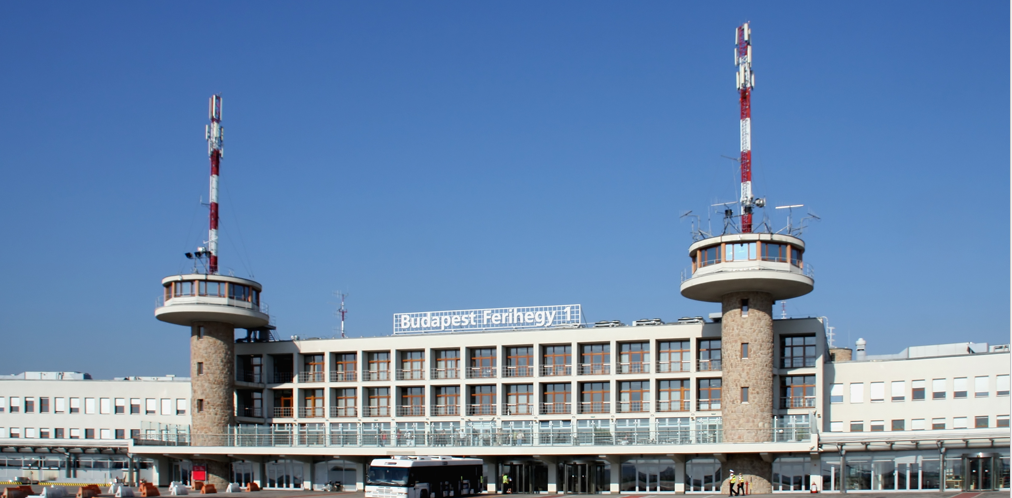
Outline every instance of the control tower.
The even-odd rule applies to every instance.
[[[741,108],[741,163],[742,181],[740,208],[740,233],[727,234],[698,240],[689,247],[689,254],[692,264],[691,275],[684,276],[679,290],[683,296],[693,300],[721,303],[722,409],[724,441],[731,443],[760,443],[773,441],[774,365],[775,346],[773,328],[773,305],[775,301],[794,298],[807,294],[815,288],[812,273],[804,264],[805,243],[799,238],[789,235],[752,232],[752,207],[764,207],[766,200],[752,197],[751,186],[750,96],[754,79],[751,69],[751,43],[749,26],[747,22],[737,29],[736,61],[739,67],[737,79]],[[727,454],[726,470],[733,470],[739,475],[749,475],[751,493],[772,493],[772,462],[763,459],[760,453]]]
[[[163,304],[155,309],[155,317],[161,321],[190,327],[191,367],[191,446],[224,446],[230,426],[235,424],[234,392],[235,376],[235,328],[264,332],[270,328],[266,305],[260,301],[262,286],[253,280],[217,274],[217,232],[218,224],[217,181],[222,152],[221,97],[216,95],[211,98],[210,111],[211,124],[207,128],[211,166],[210,227],[208,245],[186,256],[204,265],[205,273],[194,272],[162,278]],[[230,480],[230,467],[227,461],[195,459],[193,463],[206,466],[205,482],[223,490]]]

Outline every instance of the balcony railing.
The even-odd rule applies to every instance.
[[[348,407],[334,406],[330,406],[330,417],[357,417],[357,407],[352,406]]]
[[[579,405],[579,413],[583,414],[598,413],[610,413],[610,402],[581,402]]]
[[[806,408],[815,407],[815,397],[789,397],[787,398],[781,398],[780,408]]]
[[[357,375],[355,371],[331,371],[330,376],[331,382],[353,382],[357,380]]]
[[[432,407],[432,416],[456,416],[460,415],[460,410],[459,405],[455,404],[450,405],[436,405]]]
[[[397,416],[426,416],[426,409],[425,405],[401,405],[397,407]]]
[[[363,380],[368,381],[385,381],[390,380],[390,372],[387,370],[375,370],[364,372],[363,376]]]
[[[541,376],[567,376],[572,375],[572,367],[569,365],[547,365],[541,367]]]
[[[720,399],[709,399],[705,400],[697,400],[697,410],[721,410],[721,404]]]
[[[591,363],[587,364],[583,364],[579,365],[579,375],[607,375],[611,373],[610,364],[596,363]]]
[[[324,418],[326,411],[325,407],[319,406],[321,407],[300,407],[298,411],[299,411],[299,418]]]
[[[240,406],[237,411],[239,416],[244,417],[263,418],[263,411],[262,407],[258,407]]]
[[[541,403],[541,415],[556,414],[571,414],[571,403],[561,402],[555,403]]]
[[[697,364],[697,371],[721,371],[721,360],[699,360]]]
[[[519,403],[517,404],[505,404],[503,407],[503,416],[512,415],[534,415],[534,405],[530,403]]]
[[[472,404],[467,406],[467,415],[496,415],[496,406],[491,404]]]
[[[368,406],[363,408],[363,415],[369,417],[385,417],[390,416],[390,406]]]
[[[657,372],[660,373],[683,372],[690,372],[690,362],[685,361],[683,362],[663,362],[665,363],[657,362]]]
[[[411,369],[407,370],[403,369],[398,369],[396,372],[396,380],[424,380],[425,377],[423,369]]]
[[[657,412],[682,412],[689,411],[691,407],[691,400],[674,400],[672,401],[661,401],[657,403]]]
[[[263,383],[264,377],[261,372],[257,372],[244,370],[236,370],[236,381],[242,382],[257,383]]]
[[[299,383],[305,383],[324,382],[326,378],[325,372],[321,371],[312,371],[308,372],[299,372]]]
[[[619,413],[628,413],[645,412],[649,411],[650,403],[647,401],[633,401],[629,402],[622,402],[618,403],[618,409]]]
[[[493,378],[497,377],[497,367],[470,367],[468,370],[467,376],[472,379],[477,378]]]
[[[629,363],[620,363],[618,366],[618,374],[629,374],[650,373],[650,364],[647,362],[631,362]]]
[[[460,375],[460,369],[456,367],[450,368],[432,368],[430,372],[431,379],[458,379]]]
[[[275,407],[273,410],[273,418],[293,418],[295,413],[294,408],[290,407]]]
[[[282,371],[278,372],[274,372],[270,379],[271,383],[280,384],[293,382],[292,381],[294,377],[294,373],[289,371]]]
[[[507,366],[504,373],[506,377],[533,377],[535,370],[533,366]]]

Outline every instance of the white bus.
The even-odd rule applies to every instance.
[[[394,456],[389,458],[373,459],[369,468],[365,491],[365,498],[454,498],[482,492],[483,478],[483,463],[482,459],[441,456]]]

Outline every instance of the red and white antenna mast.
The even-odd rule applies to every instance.
[[[210,159],[210,193],[209,197],[210,207],[210,220],[208,246],[209,258],[208,273],[213,274],[218,274],[218,230],[219,218],[218,195],[218,182],[220,163],[223,152],[223,128],[220,123],[221,119],[222,103],[221,96],[216,94],[211,97],[209,103],[209,112],[210,124],[206,126],[205,132],[208,145],[208,152]]]
[[[340,307],[337,312],[341,317],[341,338],[346,338],[345,331],[345,318],[348,311],[345,307],[345,298],[349,295],[341,291],[337,291],[336,293],[340,298],[341,302]]]
[[[754,76],[751,66],[752,59],[751,38],[749,23],[745,23],[736,29],[735,62],[737,67],[736,80],[740,103],[740,146],[741,192],[740,201],[741,233],[752,233],[752,214],[753,206],[762,207],[765,203],[764,199],[754,199],[752,194],[751,155],[751,119],[750,101],[751,91],[754,85]]]

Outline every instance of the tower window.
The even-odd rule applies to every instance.
[[[197,374],[202,376],[204,368],[203,367],[203,362],[197,362]]]
[[[748,313],[749,304],[749,300],[747,299],[742,299],[741,302],[741,316],[743,317],[747,317]]]
[[[741,359],[748,359],[749,355],[749,343],[742,343],[741,346]]]
[[[749,401],[749,388],[747,387],[742,387],[741,390],[741,402],[744,403],[748,403]]]
[[[198,399],[197,402],[197,411],[198,413],[203,412],[204,408],[204,400],[202,399]]]

